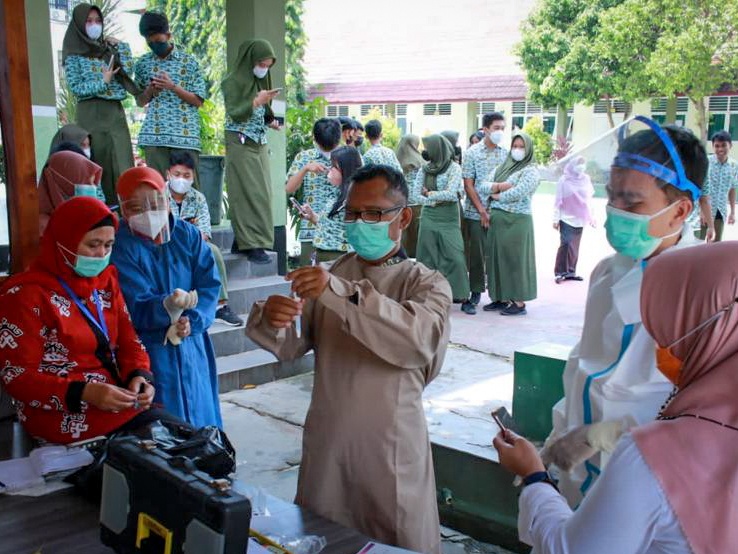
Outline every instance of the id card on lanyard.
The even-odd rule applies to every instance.
[[[93,288],[93,299],[95,304],[98,318],[96,318],[83,302],[65,281],[58,277],[59,282],[77,306],[88,321],[90,325],[99,331],[106,340],[107,345],[116,374],[117,374],[117,361],[115,356],[115,352],[111,343],[107,325],[104,317],[102,303],[97,290]]]

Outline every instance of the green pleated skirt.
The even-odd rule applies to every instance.
[[[516,214],[493,208],[490,213],[490,225],[487,232],[486,249],[486,262],[488,282],[488,294],[492,301],[527,301],[537,298],[537,277],[536,273],[533,217],[529,214]]]
[[[423,206],[421,215],[416,252],[416,259],[431,269],[437,270],[445,276],[451,286],[453,299],[467,299],[469,292],[469,281],[466,267],[463,242],[460,225],[458,202],[449,202],[434,206]]]
[[[77,106],[77,124],[89,132],[91,139],[91,159],[103,168],[101,184],[106,203],[110,205],[118,204],[117,195],[115,190],[119,175],[133,166],[134,162],[131,139],[125,113],[120,101],[93,98],[80,101]]]
[[[247,139],[242,143],[238,132],[226,131],[226,171],[225,175],[230,209],[230,217],[238,249],[242,250],[255,248],[272,249],[274,244],[274,229],[272,211],[272,195],[268,147]]]

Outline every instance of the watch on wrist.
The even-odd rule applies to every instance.
[[[538,471],[530,474],[523,479],[523,487],[533,484],[541,482],[546,483],[550,485],[558,492],[560,492],[556,483],[547,471]]]

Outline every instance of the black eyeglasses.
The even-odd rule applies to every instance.
[[[398,205],[391,208],[380,210],[376,210],[354,211],[346,209],[344,219],[344,221],[349,223],[354,222],[360,219],[364,222],[370,224],[374,224],[379,223],[384,215],[390,213],[400,210],[406,207],[406,205]]]

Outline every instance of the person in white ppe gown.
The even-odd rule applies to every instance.
[[[573,509],[579,504],[602,470],[620,435],[632,427],[653,420],[674,387],[656,369],[655,343],[641,323],[640,298],[643,271],[652,258],[669,249],[685,248],[699,244],[685,224],[699,198],[707,166],[704,148],[689,130],[674,126],[661,127],[647,118],[639,116],[625,122],[601,140],[573,155],[583,155],[588,161],[588,172],[601,160],[612,160],[609,170],[606,231],[608,240],[617,253],[602,260],[591,274],[581,341],[572,350],[563,375],[565,395],[553,408],[553,429],[541,454],[547,464],[552,463],[560,469],[559,486]]]

